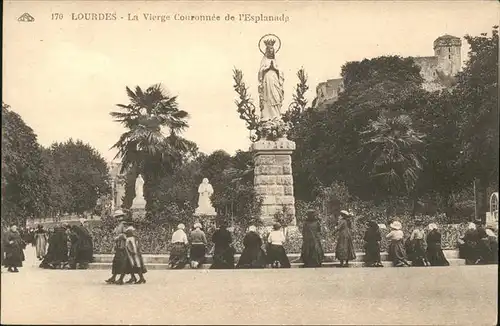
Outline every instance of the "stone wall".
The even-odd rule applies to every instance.
[[[292,166],[291,155],[295,147],[295,143],[286,139],[282,139],[277,141],[258,141],[251,146],[255,156],[254,160],[255,164],[254,171],[254,188],[258,196],[262,197],[261,218],[265,225],[269,225],[273,223],[274,216],[278,212],[283,212],[284,208],[287,213],[293,217],[293,226],[295,223],[295,204],[293,186]]]

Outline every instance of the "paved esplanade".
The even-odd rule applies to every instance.
[[[146,273],[148,283],[144,285],[107,285],[102,281],[108,277],[110,272],[93,270],[81,271],[44,270],[34,267],[33,252],[31,248],[25,252],[29,259],[18,274],[3,272],[1,276],[1,324],[21,323],[26,324],[44,323],[71,324],[287,324],[452,324],[491,325],[495,324],[497,313],[497,265],[430,268],[355,268],[349,269],[331,268],[315,269],[210,271],[206,270],[153,271]]]

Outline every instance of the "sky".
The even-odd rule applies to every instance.
[[[183,136],[197,143],[201,151],[208,153],[221,148],[231,154],[239,149],[248,150],[250,144],[248,131],[236,111],[232,72],[235,67],[242,70],[251,95],[257,104],[257,73],[262,55],[258,48],[258,41],[264,34],[273,33],[281,39],[282,46],[277,55],[278,62],[285,75],[285,91],[284,108],[288,107],[297,81],[296,73],[302,66],[308,74],[310,88],[307,97],[312,102],[318,83],[338,77],[343,63],[384,55],[433,56],[433,42],[439,35],[448,34],[460,37],[488,32],[499,22],[499,4],[495,1],[411,2],[368,1],[308,2],[249,2],[115,1],[4,1],[3,32],[3,101],[11,106],[37,134],[39,142],[45,146],[72,138],[91,144],[109,161],[117,152],[110,149],[124,130],[108,113],[117,109],[116,103],[128,104],[125,86],[146,88],[160,82],[170,94],[178,97],[179,107],[190,113],[189,126]],[[239,21],[240,14],[286,16],[289,22],[253,22]],[[174,15],[219,15],[222,21],[200,22],[174,20]],[[116,16],[116,20],[77,20],[83,13],[101,13]],[[144,14],[171,16],[169,21],[149,21],[144,19]],[[17,18],[26,12],[35,18],[35,22],[19,22]],[[467,60],[468,46],[463,38],[462,59]],[[138,21],[128,21],[128,15],[138,15]],[[227,14],[235,16],[235,21],[224,21]]]

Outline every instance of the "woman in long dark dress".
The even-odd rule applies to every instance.
[[[243,240],[244,249],[238,262],[235,268],[266,268],[266,255],[262,247],[262,240],[258,233],[255,226],[250,226],[248,231]]]
[[[123,280],[126,274],[130,274],[131,269],[126,250],[126,234],[125,236],[126,222],[125,214],[122,210],[118,210],[114,213],[114,217],[118,219],[119,223],[117,227],[114,230],[114,242],[115,240],[114,251],[115,251],[112,263],[112,276],[104,282],[110,284],[117,284],[121,285],[125,283]],[[120,275],[120,279],[116,280],[116,275]],[[127,281],[131,283],[131,280]]]
[[[131,225],[125,230],[126,240],[126,251],[129,262],[131,278],[127,283],[131,283],[140,284],[146,283],[144,275],[147,271],[143,260],[141,251],[140,247],[140,243],[134,233],[135,229]],[[137,280],[134,274],[139,274],[139,280]]]
[[[307,217],[304,223],[302,232],[303,242],[301,252],[301,258],[304,264],[303,267],[307,268],[310,267],[321,267],[324,257],[324,253],[323,248],[321,242],[321,226],[314,210],[309,210],[307,213]]]
[[[49,238],[49,246],[46,255],[42,261],[39,267],[44,268],[48,268],[52,269],[61,268],[68,262],[68,237],[66,233],[66,229],[61,226],[56,226],[53,231]]]
[[[354,260],[356,257],[351,231],[352,224],[351,219],[353,214],[347,211],[343,210],[341,212],[341,218],[337,227],[333,233],[338,236],[335,254],[337,259],[340,260],[340,267],[348,267],[349,260]]]
[[[77,238],[75,262],[80,269],[87,269],[89,264],[93,259],[93,246],[92,237],[84,219],[80,219],[80,225],[76,227]]]
[[[209,269],[234,269],[234,249],[232,246],[232,238],[231,233],[227,230],[227,226],[224,222],[219,229],[215,231],[212,237],[212,241],[214,244],[214,248],[213,263]]]
[[[497,237],[494,232],[492,228],[486,228],[484,233],[485,236],[480,240],[479,245],[480,249],[479,250],[481,254],[479,264],[498,264],[498,242]]]
[[[184,230],[186,225],[182,224],[179,224],[176,231],[172,234],[170,255],[169,258],[169,264],[172,269],[181,269],[185,268],[185,267],[188,262],[188,239],[186,234]]]
[[[478,250],[478,244],[479,240],[478,233],[476,229],[476,224],[472,223],[469,223],[468,228],[463,237],[459,241],[459,252],[461,258],[465,259],[467,265],[471,265],[476,264],[479,259]]]
[[[205,259],[206,250],[207,242],[206,236],[202,228],[202,224],[198,222],[194,224],[194,230],[191,232],[190,237],[191,245],[190,250],[190,254],[191,268],[198,268],[204,263]]]
[[[369,221],[367,224],[368,228],[365,232],[364,238],[365,244],[364,249],[365,247],[365,262],[366,266],[371,267],[383,267],[381,262],[380,247],[380,241],[382,240],[381,235],[380,229],[377,223],[373,221]]]
[[[18,268],[23,266],[23,262],[25,259],[24,253],[23,251],[26,245],[21,236],[18,230],[16,225],[13,225],[7,233],[5,241],[6,241],[4,265],[7,267],[9,272],[19,272]]]
[[[402,224],[398,221],[394,221],[390,224],[391,232],[385,236],[390,241],[389,248],[389,258],[392,262],[394,267],[410,266],[406,259],[406,252],[404,244],[404,234],[402,230]]]
[[[412,266],[428,266],[429,264],[427,260],[426,253],[425,233],[422,227],[423,223],[422,220],[416,220],[415,223],[416,227],[412,232],[410,236],[410,240],[412,251]]]
[[[427,258],[431,266],[449,266],[449,263],[446,258],[443,252],[441,245],[441,234],[438,230],[437,225],[431,222],[428,227],[430,231],[427,235],[426,239],[427,245]]]
[[[273,226],[273,231],[271,231],[268,237],[268,244],[267,255],[268,263],[274,268],[292,268],[285,250],[284,245],[286,238],[281,227],[280,223],[275,223]]]

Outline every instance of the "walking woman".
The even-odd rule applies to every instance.
[[[8,272],[19,272],[18,268],[23,266],[23,262],[25,259],[24,252],[25,244],[21,237],[16,225],[12,225],[9,231],[7,232],[5,242],[5,254],[4,265],[8,268]]]
[[[207,240],[204,231],[202,231],[202,227],[201,223],[194,223],[194,230],[191,232],[190,237],[191,242],[190,253],[191,268],[198,268],[204,263],[205,259]]]
[[[129,274],[131,271],[130,264],[128,260],[128,256],[126,250],[126,237],[125,233],[126,227],[126,221],[125,214],[122,210],[118,210],[114,212],[114,217],[118,219],[119,224],[114,230],[114,242],[115,240],[114,251],[115,251],[112,264],[112,276],[104,282],[111,284],[116,284],[120,285],[124,284],[123,279],[124,281],[125,274]],[[120,279],[116,280],[116,275],[120,275]],[[128,281],[131,283],[131,280]]]
[[[34,233],[34,240],[36,252],[36,255],[38,260],[42,260],[45,256],[47,253],[48,239],[48,235],[46,231],[40,223],[37,227],[37,229]]]
[[[140,284],[147,283],[143,275],[147,272],[142,256],[140,248],[140,244],[137,238],[134,233],[136,229],[132,226],[130,226],[125,229],[126,241],[126,251],[127,255],[130,265],[130,269],[131,279],[126,283],[131,283]],[[137,280],[134,274],[139,274],[139,280]]]
[[[272,266],[274,268],[290,268],[291,266],[283,245],[286,240],[283,231],[282,231],[280,223],[275,223],[273,226],[273,231],[271,231],[268,237],[268,248],[267,253],[268,261]]]
[[[352,223],[351,219],[353,214],[345,210],[341,210],[341,218],[337,227],[334,232],[334,235],[338,235],[337,243],[336,248],[336,257],[340,262],[340,267],[348,267],[348,262],[355,259],[356,257],[354,246],[351,233]]]
[[[426,252],[425,235],[424,231],[422,227],[423,223],[422,220],[416,220],[415,223],[416,227],[412,232],[410,236],[410,242],[412,249],[412,266],[428,266],[429,264],[426,257]]]
[[[406,259],[406,253],[404,245],[404,234],[402,230],[402,224],[398,221],[394,221],[390,224],[391,232],[385,236],[390,241],[389,248],[389,258],[392,262],[394,267],[410,266]]]
[[[446,258],[442,250],[441,243],[441,234],[438,230],[436,223],[432,223],[428,225],[429,232],[426,237],[427,247],[427,258],[431,266],[449,266],[449,263]]]
[[[262,247],[263,242],[260,236],[257,232],[257,228],[253,225],[248,228],[248,231],[243,240],[244,249],[238,262],[236,268],[266,268],[266,255]]]
[[[232,246],[232,238],[231,234],[227,229],[227,222],[222,222],[222,223],[219,229],[215,231],[212,237],[212,241],[214,244],[214,248],[213,263],[209,269],[234,269],[234,249]]]
[[[323,248],[321,242],[321,226],[314,210],[307,210],[307,217],[304,223],[302,232],[303,242],[301,252],[301,258],[304,264],[304,268],[313,267],[321,267],[324,256]]]
[[[169,262],[170,268],[175,269],[181,269],[185,268],[186,264],[188,263],[187,252],[188,239],[186,234],[184,230],[186,226],[183,224],[179,224],[176,231],[173,234],[171,240],[172,247],[170,253]]]
[[[380,248],[381,234],[379,226],[375,221],[369,221],[367,224],[368,228],[365,232],[364,238],[365,244],[364,246],[365,250],[365,263],[367,267],[383,267],[381,261]]]

